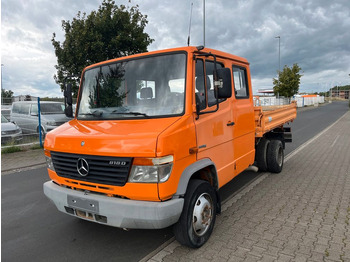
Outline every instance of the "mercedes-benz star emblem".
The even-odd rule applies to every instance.
[[[89,171],[89,166],[87,161],[83,158],[79,158],[77,162],[77,170],[80,175],[84,177],[88,175]]]

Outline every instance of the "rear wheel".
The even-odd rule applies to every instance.
[[[267,149],[269,145],[270,142],[271,141],[265,138],[262,138],[257,145],[255,158],[257,163],[257,167],[260,169],[258,170],[263,172],[268,170],[267,157]]]
[[[179,220],[174,226],[174,233],[177,241],[184,245],[194,248],[199,248],[208,240],[212,232],[215,223],[217,207],[217,200],[215,190],[207,181],[199,180],[190,180],[185,196],[185,201],[183,210]]]
[[[267,151],[267,157],[268,171],[275,173],[279,173],[282,171],[284,160],[284,151],[282,143],[280,140],[271,140]]]

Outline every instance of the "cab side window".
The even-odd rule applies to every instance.
[[[195,72],[196,76],[195,79],[195,87],[196,103],[197,107],[201,110],[205,109],[206,107],[210,107],[216,105],[216,100],[214,92],[214,76],[213,78],[214,70],[214,61],[205,61],[205,71],[204,68],[204,63],[202,59],[197,59],[196,63]],[[217,68],[224,68],[224,65],[220,63],[216,63]],[[225,100],[220,98],[219,103]]]
[[[200,111],[201,110],[206,108],[206,101],[205,88],[205,84],[204,75],[205,77],[204,70],[204,65],[203,60],[199,59],[196,61],[195,72],[195,95],[197,108],[199,107]]]
[[[232,69],[233,71],[233,78],[235,93],[236,98],[249,98],[248,85],[247,78],[246,69],[241,67],[235,66],[234,65]]]
[[[214,92],[214,75],[213,77],[214,71],[214,62],[212,61],[206,61],[205,63],[206,69],[207,83],[207,87],[208,105],[210,107],[216,104],[216,98]],[[224,65],[220,63],[216,63],[217,69],[222,68],[224,68]],[[219,103],[225,100],[226,99],[219,99]]]

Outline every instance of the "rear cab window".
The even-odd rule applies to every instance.
[[[233,79],[235,95],[236,98],[239,99],[249,98],[249,93],[246,68],[233,65],[232,69],[233,75]]]

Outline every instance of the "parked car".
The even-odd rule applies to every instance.
[[[39,127],[38,110],[38,103],[35,101],[22,101],[18,102],[13,102],[12,107],[10,119],[15,122],[22,128],[23,132],[28,134],[33,133],[38,133],[40,129]],[[70,120],[64,113],[64,103],[60,102],[54,102],[44,101],[40,103],[41,119],[41,131],[43,135],[66,122]]]
[[[22,131],[20,127],[14,123],[9,121],[5,116],[1,114],[1,144],[4,144],[18,141],[22,140]]]

